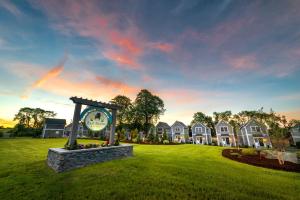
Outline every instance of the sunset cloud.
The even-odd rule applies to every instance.
[[[107,58],[108,58],[118,64],[123,68],[128,69],[138,69],[140,65],[137,62],[132,56],[120,53],[108,52],[103,55]]]
[[[226,62],[232,67],[237,70],[250,70],[258,68],[259,66],[257,62],[256,57],[252,55],[244,55],[242,56],[228,56],[225,58],[225,62]]]
[[[45,10],[48,16],[54,21],[53,26],[55,28],[63,33],[69,34],[73,33],[85,37],[94,39],[98,48],[107,53],[102,53],[105,57],[117,63],[120,68],[131,69],[137,69],[142,66],[136,63],[139,58],[144,51],[144,46],[147,42],[140,35],[138,28],[133,23],[129,22],[125,30],[119,27],[119,22],[123,17],[115,13],[104,14],[101,9],[97,5],[97,1],[88,1],[84,2],[72,1],[67,2],[61,1],[58,5],[52,2],[44,1],[42,2],[36,2],[35,6],[40,7]]]
[[[32,91],[33,90],[37,88],[39,88],[43,86],[46,82],[60,75],[62,72],[64,68],[64,65],[67,59],[67,58],[66,54],[62,60],[61,60],[59,64],[48,71],[43,75],[29,87],[25,89],[25,92],[21,96],[22,99],[27,99]]]
[[[174,45],[167,43],[155,43],[153,46],[154,48],[166,53],[169,53],[173,51],[174,49]]]

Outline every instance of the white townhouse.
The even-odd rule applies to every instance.
[[[172,141],[174,142],[185,143],[188,138],[188,128],[184,123],[179,121],[175,121],[173,125],[172,124],[171,129]]]
[[[196,123],[191,127],[192,129],[192,136],[193,144],[211,144],[212,140],[211,133],[211,129],[209,128],[205,125],[201,123]]]
[[[217,138],[217,142],[218,146],[236,146],[236,141],[234,133],[234,130],[232,126],[227,122],[223,120],[220,120],[215,126],[216,134]]]
[[[263,124],[260,123],[253,119],[252,119],[247,122],[247,123],[240,127],[240,130],[238,134],[238,140],[239,144],[251,147],[259,148],[260,147],[272,147],[271,141],[269,136],[268,133],[267,127]]]

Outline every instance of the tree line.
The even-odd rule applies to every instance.
[[[138,132],[143,131],[146,135],[154,129],[152,129],[161,116],[165,111],[163,100],[158,96],[143,88],[137,95],[133,102],[129,97],[122,95],[117,95],[109,102],[117,104],[122,108],[117,113],[117,124],[116,131],[120,133],[126,130],[133,130],[134,135],[138,135]],[[249,111],[245,110],[235,114],[233,114],[230,110],[222,112],[213,112],[213,116],[209,116],[201,112],[194,113],[193,118],[190,124],[190,128],[194,124],[199,122],[204,124],[212,130],[212,135],[215,136],[215,125],[222,120],[229,122],[233,127],[236,134],[240,126],[244,124],[249,120],[253,118],[259,122],[268,125],[270,136],[288,137],[289,131],[290,128],[300,122],[300,120],[295,120],[293,119],[288,121],[284,115],[280,115],[276,113],[271,109],[269,112],[265,112],[263,108],[262,109]],[[25,130],[36,130],[41,132],[45,118],[55,117],[56,113],[38,108],[32,108],[26,107],[20,109],[18,113],[15,116],[14,120],[18,121],[18,122],[14,129],[15,133],[21,132]]]
[[[44,110],[40,108],[33,108],[25,107],[20,109],[16,115],[15,116],[13,120],[18,122],[15,126],[10,132],[11,132],[12,136],[31,136],[35,137],[39,136],[42,132],[42,129],[44,124],[45,118],[49,118],[57,116],[55,112],[51,111]]]

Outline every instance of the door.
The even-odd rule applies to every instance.
[[[226,138],[226,144],[229,145],[230,145],[229,138]]]
[[[260,147],[260,143],[258,138],[255,138],[254,141],[255,148],[256,148]]]
[[[196,136],[196,144],[202,144],[202,137],[200,136]]]
[[[226,146],[226,138],[222,138],[222,146]]]

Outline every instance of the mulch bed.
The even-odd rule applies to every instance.
[[[223,156],[232,160],[256,166],[262,167],[279,170],[287,171],[292,172],[296,172],[300,173],[300,164],[296,164],[291,162],[285,161],[284,165],[279,165],[279,163],[277,159],[269,159],[262,157],[261,158],[257,155],[239,155],[241,156],[235,155],[231,155],[231,153],[240,153],[241,151],[242,150],[234,149],[224,149],[222,152],[222,156]]]

